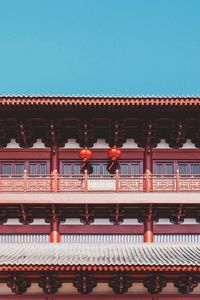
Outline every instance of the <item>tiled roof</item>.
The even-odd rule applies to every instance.
[[[57,271],[85,270],[92,271],[159,271],[200,271],[200,244],[144,244],[134,244],[130,242],[121,243],[115,241],[110,243],[86,242],[75,242],[58,244],[42,243],[35,244],[29,243],[18,244],[10,243],[0,244],[0,271],[13,271],[17,270],[32,271],[40,271],[44,270]]]
[[[9,106],[43,106],[91,106],[200,106],[200,97],[196,96],[188,96],[190,97],[182,96],[176,96],[170,97],[166,96],[162,97],[158,96],[105,96],[0,96],[0,106],[6,107]]]

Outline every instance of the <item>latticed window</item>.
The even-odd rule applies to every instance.
[[[119,170],[120,174],[142,174],[143,170],[143,165],[142,161],[135,161],[133,162],[124,160],[119,162],[120,169]],[[81,163],[77,163],[76,161],[70,161],[72,162],[66,161],[61,161],[60,166],[60,173],[63,174],[80,174]],[[108,170],[107,169],[108,162],[106,161],[97,161],[93,162],[92,160],[91,165],[93,168],[93,174],[97,174],[104,175],[109,174]]]
[[[155,174],[174,174],[178,169],[180,174],[200,174],[200,162],[191,162],[173,161],[158,161],[154,162],[154,170],[153,170]]]
[[[107,163],[103,162],[96,162],[98,163],[93,163],[91,164],[93,168],[93,174],[109,174],[109,173],[107,169]]]
[[[10,162],[2,162],[1,165],[1,174],[6,175],[22,175],[24,172],[25,167],[25,163],[21,162],[20,163]]]
[[[120,171],[119,169],[120,174],[141,174],[143,170],[143,166],[142,162],[121,162],[120,165]]]
[[[174,172],[174,164],[172,163],[156,163],[155,166],[155,173],[158,174],[173,174]]]
[[[181,174],[200,174],[200,163],[178,163],[178,167],[180,175]]]
[[[25,169],[26,170],[28,174],[37,175],[44,175],[49,173],[49,162],[45,161],[22,161],[18,162],[10,161],[2,161],[0,166],[2,175],[23,175]]]
[[[200,174],[200,162],[199,164],[197,163],[191,163],[191,174]]]
[[[36,162],[31,162],[29,165],[29,170],[28,170],[30,174],[39,174],[43,175],[47,174],[47,163],[43,162],[39,162],[35,163]]]
[[[79,163],[71,163],[63,162],[61,165],[61,174],[67,174],[65,175],[69,174],[67,175],[74,174],[80,174],[81,164]]]

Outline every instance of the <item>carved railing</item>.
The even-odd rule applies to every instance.
[[[105,175],[94,174],[88,175],[87,173],[74,175],[75,174],[59,175],[56,171],[49,175],[36,175],[28,174],[25,170],[24,174],[14,175],[0,175],[0,192],[200,192],[200,174],[179,174],[179,173],[167,175],[153,174],[147,171],[146,174],[131,174],[123,175],[118,172],[113,175],[109,174]]]

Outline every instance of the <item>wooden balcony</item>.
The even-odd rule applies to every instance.
[[[144,174],[140,174],[122,175],[117,172],[115,175],[88,175],[86,172],[84,175],[80,174],[74,175],[60,175],[55,172],[50,175],[29,175],[25,170],[24,175],[0,175],[0,192],[9,193],[64,193],[81,193],[85,192],[88,193],[97,192],[101,193],[105,192],[124,193],[144,193],[151,193],[166,192],[170,193],[175,192],[200,192],[200,174],[179,174],[179,173],[167,175],[157,175],[148,173]]]

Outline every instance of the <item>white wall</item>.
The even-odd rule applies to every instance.
[[[194,149],[195,147],[195,146],[191,141],[189,138],[186,142],[187,143],[184,143],[182,148],[179,149]],[[164,139],[161,139],[161,141],[157,146],[158,149],[167,149],[171,148],[169,146]]]
[[[110,147],[109,146],[105,141],[104,139],[98,139],[96,143],[94,144],[93,149],[107,149]],[[139,148],[135,142],[134,139],[127,139],[122,148],[125,149],[135,149]],[[69,139],[67,143],[65,144],[64,148],[69,149],[79,149],[80,147],[78,143],[77,143],[75,139]],[[195,145],[192,143],[190,139],[188,139],[181,149],[195,149]],[[163,138],[159,144],[158,144],[157,148],[160,149],[167,149],[171,148],[169,146]],[[9,142],[6,148],[11,148],[9,149],[16,148],[20,148],[18,142],[17,144],[15,139],[12,139],[10,143]],[[36,143],[34,144],[32,148],[45,148],[45,146],[41,139],[38,139]]]
[[[11,149],[13,149],[20,148],[19,144],[15,142],[17,141],[14,139],[12,139],[8,144],[6,148]],[[38,139],[36,143],[34,144],[32,148],[38,148],[42,149],[40,148],[45,148],[44,142],[43,144],[41,140],[42,139]]]

